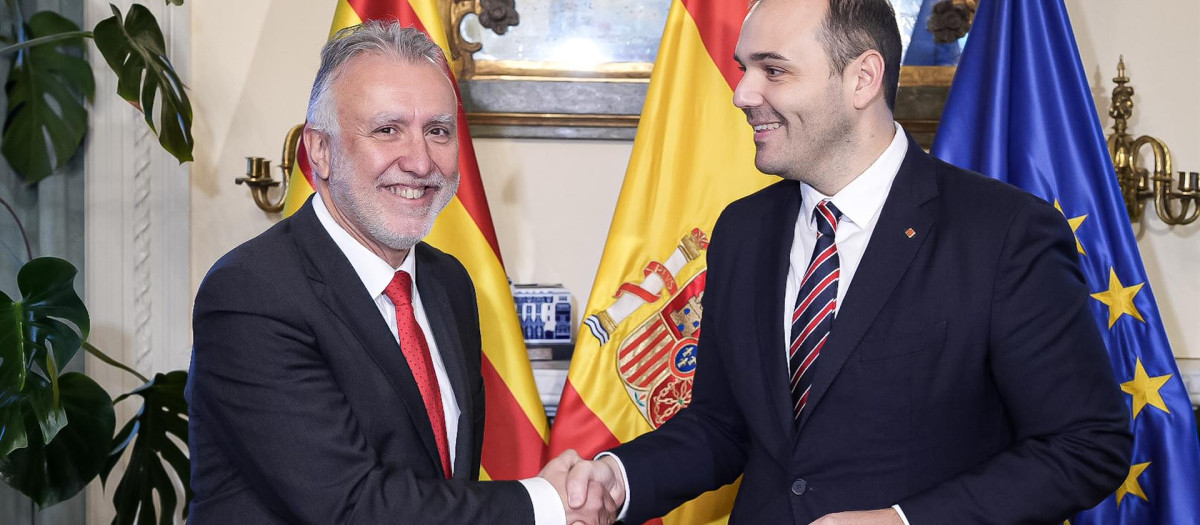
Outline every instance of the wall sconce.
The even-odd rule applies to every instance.
[[[1118,64],[1118,76],[1112,80],[1117,84],[1113,90],[1109,114],[1114,120],[1113,133],[1108,138],[1108,147],[1131,222],[1138,223],[1143,217],[1146,199],[1153,198],[1157,216],[1167,225],[1184,225],[1195,221],[1200,215],[1200,173],[1179,171],[1178,190],[1172,190],[1173,177],[1171,154],[1166,144],[1159,139],[1146,135],[1134,138],[1127,132],[1128,120],[1132,115],[1134,88],[1126,85],[1130,80],[1125,73],[1125,67],[1122,56]],[[1140,152],[1147,146],[1151,149],[1154,163],[1152,172],[1142,167]]]
[[[246,157],[247,163],[247,169],[246,176],[235,179],[235,183],[240,185],[244,183],[249,187],[254,201],[259,208],[268,213],[278,213],[282,211],[287,192],[288,184],[292,169],[295,163],[298,145],[304,127],[302,123],[291,128],[285,137],[281,161],[279,166],[282,172],[282,182],[274,179],[270,173],[270,160],[260,157]],[[268,193],[270,189],[277,186],[281,186],[278,201],[272,201],[269,197]]]

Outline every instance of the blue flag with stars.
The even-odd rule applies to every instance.
[[[1064,214],[1076,236],[1078,253],[1092,294],[1091,308],[1101,327],[1114,372],[1128,401],[1135,442],[1127,478],[1114,494],[1094,508],[1072,519],[1071,524],[1200,524],[1200,451],[1193,413],[1166,336],[1129,221],[1063,0],[982,0],[952,86],[932,152],[950,163],[1003,180],[1050,201]]]

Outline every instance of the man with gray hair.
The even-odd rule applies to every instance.
[[[339,32],[322,50],[322,63],[312,91],[304,137],[317,192],[297,213],[227,254],[213,266],[198,290],[194,314],[194,349],[188,387],[193,524],[567,523],[610,522],[617,506],[597,483],[589,493],[590,507],[566,512],[560,498],[564,488],[540,478],[516,481],[478,482],[484,423],[484,400],[479,323],[475,294],[469,275],[457,260],[421,241],[458,189],[457,99],[442,51],[419,30],[375,21]]]

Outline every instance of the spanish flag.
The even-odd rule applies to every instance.
[[[702,312],[700,302],[705,284],[707,238],[724,206],[773,182],[754,168],[754,147],[745,115],[732,104],[733,89],[742,76],[733,57],[741,22],[747,13],[746,0],[674,0],[663,35],[625,179],[578,339],[551,437],[551,456],[571,447],[587,457],[657,428],[690,401],[695,366],[704,366],[704,356],[695,354]],[[737,487],[727,487],[704,495],[667,515],[661,522],[686,525],[726,522]]]
[[[548,432],[548,424],[533,378],[508,281],[503,266],[475,154],[462,107],[460,94],[458,121],[460,148],[460,185],[456,196],[438,218],[426,241],[460,260],[471,275],[477,294],[483,350],[483,371],[486,393],[486,413],[481,474],[482,479],[519,479],[535,476],[540,469]],[[436,0],[337,0],[331,34],[370,19],[396,20],[424,31],[450,56],[443,19]],[[285,216],[295,212],[314,191],[306,155],[301,144],[296,170],[292,174],[284,211]]]

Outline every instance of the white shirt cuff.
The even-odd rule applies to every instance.
[[[898,504],[891,506],[897,513],[901,519],[904,525],[910,525],[910,524],[905,514],[902,510]]]
[[[561,498],[551,483],[542,477],[535,477],[519,480],[529,494],[532,503],[536,525],[566,525],[566,512]]]
[[[601,452],[593,458],[594,461],[606,456],[612,457],[618,465],[620,469],[621,480],[624,486],[625,499],[622,505],[619,513],[617,517],[617,521],[623,521],[626,517],[631,497],[630,488],[626,471],[623,463],[620,458],[609,452]]]

